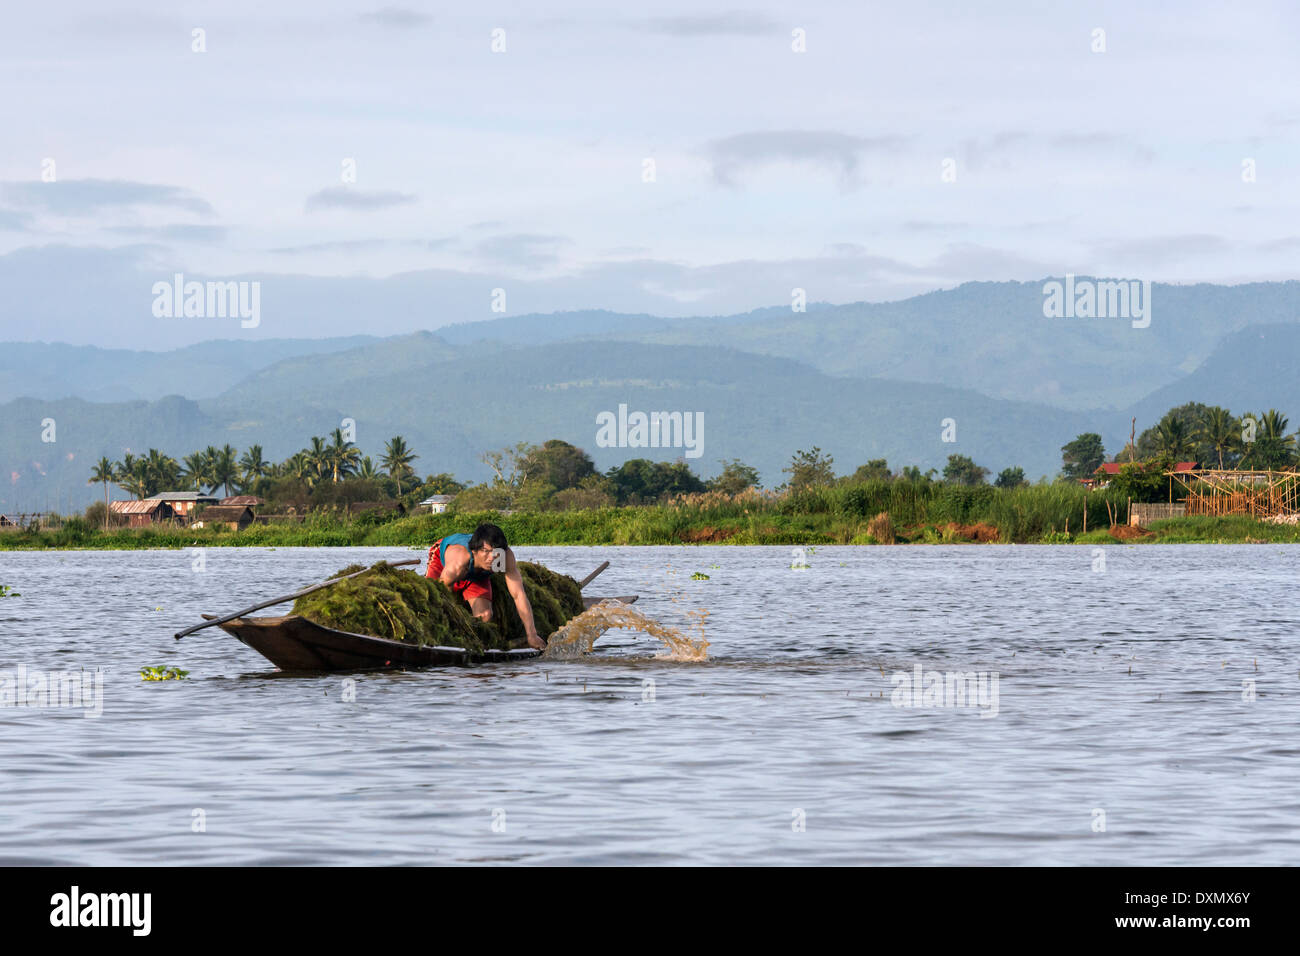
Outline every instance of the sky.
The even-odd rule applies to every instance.
[[[729,314],[789,303],[796,288],[811,302],[885,301],[975,280],[1033,280],[1070,272],[1176,282],[1236,282],[1295,278],[1300,242],[1300,5],[1281,3],[697,3],[385,4],[354,2],[54,2],[9,6],[0,36],[0,123],[0,339],[160,349],[213,338],[393,334],[512,314],[598,308],[673,316]],[[156,315],[155,283],[187,279],[259,282],[259,319]]]

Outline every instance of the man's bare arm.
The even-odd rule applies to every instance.
[[[440,582],[449,587],[464,578],[469,568],[471,561],[471,556],[468,550],[462,546],[453,544],[448,547],[445,553],[446,563],[439,577]]]
[[[546,646],[545,641],[538,635],[530,603],[512,550],[507,549],[505,574],[507,587],[514,601],[521,620],[524,626],[529,646],[540,649]]]

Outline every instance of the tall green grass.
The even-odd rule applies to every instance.
[[[1070,483],[1002,489],[991,486],[964,487],[931,482],[873,481],[815,489],[784,496],[702,494],[666,505],[504,515],[493,512],[410,516],[381,523],[350,521],[328,513],[315,513],[299,524],[254,525],[240,532],[217,528],[189,529],[165,527],[98,529],[72,518],[59,530],[0,532],[0,548],[184,548],[204,546],[366,546],[425,547],[446,534],[470,529],[485,519],[501,525],[511,542],[523,545],[635,545],[680,544],[683,540],[724,541],[729,544],[800,544],[870,542],[869,524],[880,512],[888,513],[901,540],[923,542],[955,540],[945,525],[983,523],[996,527],[1003,542],[1078,541],[1086,506],[1090,542],[1110,525],[1107,501],[1116,520],[1126,522],[1125,500],[1115,491],[1090,492]],[[1300,529],[1233,517],[1172,519],[1155,525],[1160,541],[1300,541]]]

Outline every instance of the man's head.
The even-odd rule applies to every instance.
[[[502,529],[492,523],[482,523],[476,528],[469,541],[469,548],[474,565],[477,569],[485,571],[492,570],[494,555],[499,551],[503,553],[508,547],[507,539]]]

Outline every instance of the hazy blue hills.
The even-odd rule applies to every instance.
[[[218,340],[169,351],[103,348],[52,343],[0,342],[0,402],[22,397],[49,399],[75,397],[97,401],[154,399],[174,393],[197,399],[219,394],[251,372],[292,356],[321,354],[376,341],[370,335],[329,339],[273,339],[258,341]]]
[[[1292,429],[1300,425],[1300,324],[1250,325],[1227,337],[1199,368],[1176,382],[1158,389],[1134,405],[1128,412],[1138,417],[1140,428],[1172,407],[1193,401],[1226,407],[1238,415],[1247,411],[1265,411],[1274,407],[1290,417]]]
[[[401,433],[420,455],[420,472],[451,471],[466,479],[487,476],[478,454],[521,440],[566,439],[589,451],[602,470],[631,457],[670,459],[685,455],[686,448],[601,448],[596,446],[596,415],[605,410],[703,412],[702,456],[687,459],[702,474],[716,473],[719,459],[739,457],[758,467],[769,485],[782,481],[781,469],[796,449],[819,445],[847,472],[873,457],[940,468],[950,453],[968,454],[995,470],[1018,463],[1035,477],[1059,469],[1059,447],[1090,422],[1086,416],[1044,406],[991,399],[973,392],[923,384],[832,377],[792,361],[726,349],[617,342],[561,343],[524,349],[484,343],[471,358],[450,350],[435,337],[423,333],[312,359],[294,358],[259,372],[217,398],[197,402],[173,397],[150,403],[89,403],[76,399],[49,401],[19,400],[0,407],[0,510],[89,503],[100,491],[85,484],[94,461],[157,448],[177,457],[208,444],[262,445],[268,458],[283,458],[349,417],[355,421],[360,449],[377,458],[388,437]],[[40,422],[53,417],[58,428],[56,443],[42,443]],[[941,442],[942,419],[957,419],[957,443]]]
[[[965,454],[994,471],[1018,464],[1033,478],[1060,470],[1059,447],[1081,431],[1100,431],[1111,452],[1123,447],[1132,415],[1144,429],[1172,406],[1191,400],[1224,405],[1236,412],[1278,407],[1300,425],[1300,388],[1294,370],[1300,343],[1300,282],[1235,286],[1155,286],[1151,327],[1135,330],[1127,319],[1045,319],[1040,283],[976,283],[895,303],[809,307],[807,314],[774,307],[736,316],[672,319],[598,311],[508,317],[386,338],[359,336],[321,340],[219,341],[163,353],[15,343],[0,348],[0,510],[94,500],[97,489],[84,487],[93,460],[158,448],[177,457],[209,444],[262,445],[267,457],[282,458],[352,417],[363,452],[378,458],[385,439],[400,433],[417,449],[421,472],[453,471],[466,480],[486,477],[479,453],[518,441],[563,438],[588,450],[603,469],[631,457],[674,458],[684,449],[597,448],[595,415],[604,410],[704,412],[704,454],[691,465],[707,476],[722,458],[740,458],[758,467],[769,484],[777,483],[792,451],[817,445],[833,454],[842,474],[871,458],[939,468],[951,453]],[[944,418],[957,420],[958,443],[939,441]],[[41,442],[41,421],[57,421],[57,443]]]
[[[747,352],[796,360],[831,375],[923,382],[975,390],[991,397],[1043,403],[1071,409],[1123,409],[1196,370],[1229,335],[1251,324],[1288,324],[1300,321],[1300,281],[1229,286],[1155,284],[1150,327],[1134,328],[1126,318],[1046,318],[1043,313],[1043,282],[980,282],[888,303],[812,304],[801,314],[779,306],[729,316],[674,319],[591,310],[506,317],[437,327],[432,330],[445,349],[466,350],[487,343],[527,346],[573,341],[609,340],[692,346],[724,344]],[[379,341],[366,335],[319,340],[222,341],[166,353],[78,348],[62,345],[14,344],[0,346],[0,401],[24,395],[118,400],[180,394],[193,398],[213,397],[251,373],[288,358],[340,352]],[[359,313],[354,324],[364,328],[367,316]]]
[[[1232,286],[1155,284],[1152,289],[1153,310],[1149,328],[1136,328],[1125,318],[1046,318],[1043,312],[1043,282],[978,282],[889,303],[818,304],[801,313],[774,307],[739,316],[668,319],[601,312],[566,313],[563,326],[550,315],[503,318],[440,329],[437,333],[460,345],[494,338],[522,345],[563,340],[562,330],[571,330],[574,338],[607,338],[682,345],[722,342],[744,351],[796,359],[829,374],[926,382],[973,389],[994,397],[1040,402],[1076,409],[1125,407],[1196,369],[1227,335],[1249,324],[1300,322],[1300,281]]]

